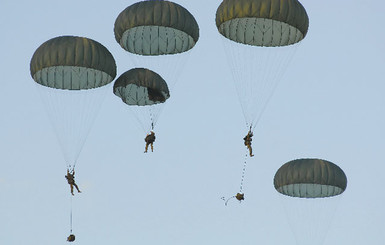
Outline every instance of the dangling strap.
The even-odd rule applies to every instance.
[[[225,201],[225,206],[227,206],[228,201],[231,199],[236,197],[237,196],[233,196],[231,197],[226,200],[225,197],[220,198],[224,201]]]

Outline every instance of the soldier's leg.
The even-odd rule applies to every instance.
[[[153,143],[151,143],[151,150],[153,153]]]
[[[252,149],[251,145],[248,145],[249,153],[250,157],[254,156],[252,153]]]
[[[73,184],[70,184],[71,194],[74,195],[73,192]]]
[[[74,185],[78,192],[81,193],[81,192],[78,187],[76,183],[74,183]]]
[[[145,153],[147,153],[148,147],[148,143],[146,143],[145,149]]]

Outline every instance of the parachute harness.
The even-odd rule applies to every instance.
[[[69,164],[71,163],[67,164],[67,170],[71,173],[73,173],[75,168],[76,162],[72,163],[74,164]]]

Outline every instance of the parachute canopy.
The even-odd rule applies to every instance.
[[[115,81],[113,90],[114,94],[122,99],[124,103],[130,105],[134,105],[143,106],[156,104],[165,102],[170,96],[168,87],[166,82],[161,76],[154,72],[148,69],[144,68],[134,68],[124,73]]]
[[[101,44],[88,38],[72,36],[60,36],[49,40],[42,44],[34,53],[30,63],[30,69],[31,75],[36,82],[44,86],[58,89],[75,90],[79,90],[95,88],[103,86],[111,82],[116,77],[116,63],[111,53]]]
[[[197,22],[190,12],[183,7],[175,3],[168,1],[141,1],[128,7],[120,13],[115,22],[114,28],[115,38],[122,48],[132,53],[140,55],[160,55],[181,53],[189,50],[193,48],[199,37],[199,28]]]
[[[338,195],[344,192],[347,186],[347,179],[345,174],[342,169],[333,163],[325,160],[315,159],[298,159],[289,162],[281,166],[276,173],[274,179],[274,186],[277,191],[284,195],[303,198],[314,198],[329,197]]]
[[[216,24],[219,31],[224,37],[236,42],[249,45],[270,47],[291,45],[300,41],[306,36],[308,29],[309,21],[308,16],[303,6],[296,0],[224,0],[220,5],[216,13]]]

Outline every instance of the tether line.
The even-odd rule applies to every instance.
[[[70,198],[70,232],[72,235],[73,221],[73,210],[72,199],[72,195]]]
[[[242,193],[243,188],[243,184],[245,176],[246,167],[247,163],[247,158],[248,154],[247,152],[245,156],[244,163],[242,173],[240,187],[240,193]]]

